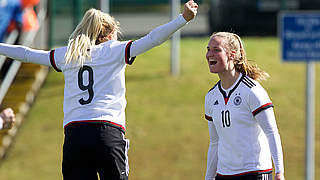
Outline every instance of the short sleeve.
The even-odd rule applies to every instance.
[[[60,47],[62,48],[57,48],[50,51],[50,63],[55,70],[56,71],[58,72],[62,72],[64,63],[65,61],[64,59],[67,48],[68,47]]]
[[[135,57],[131,57],[130,53],[132,42],[133,44],[133,41],[129,41],[126,45],[125,52],[125,60],[126,64],[131,65],[132,65],[132,64],[134,61],[136,57],[134,56]]]
[[[273,107],[273,105],[267,93],[264,88],[260,85],[254,86],[251,90],[249,97],[249,103],[250,109],[253,115],[254,116],[261,112],[262,111],[271,107]]]
[[[131,45],[133,41],[122,41],[110,40],[102,44],[103,48],[103,52],[100,53],[101,56],[103,56],[111,61],[117,62],[123,64],[127,64],[131,65],[133,62],[135,58],[136,57],[131,57],[130,54]],[[121,62],[118,61],[120,60]]]

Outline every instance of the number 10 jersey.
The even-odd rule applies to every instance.
[[[213,135],[218,137],[218,145],[212,148],[217,148],[218,154],[217,169],[217,173],[224,175],[233,175],[247,172],[272,170],[271,154],[269,148],[268,139],[259,125],[255,117],[258,113],[268,108],[273,107],[268,95],[262,86],[256,81],[240,73],[239,77],[232,87],[226,90],[222,88],[220,80],[208,93],[205,98],[205,118],[212,122],[213,127],[217,133]]]

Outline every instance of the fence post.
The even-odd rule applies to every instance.
[[[180,74],[180,30],[179,30],[173,34],[171,41],[171,74],[174,76],[179,76]],[[180,0],[171,0],[171,18],[172,20],[176,18],[179,14],[180,12]]]
[[[99,6],[101,10],[102,11],[106,13],[110,14],[110,1],[108,0],[99,0]]]

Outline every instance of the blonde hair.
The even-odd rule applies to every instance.
[[[65,64],[69,64],[71,62],[76,63],[82,67],[86,59],[91,59],[91,50],[92,46],[96,45],[108,40],[107,36],[112,33],[120,33],[119,26],[119,22],[112,17],[108,14],[96,9],[91,8],[87,11],[81,21],[73,32],[69,38],[68,44],[67,51],[65,55]]]
[[[218,33],[213,33],[210,39],[214,37],[219,37],[224,38],[224,47],[227,51],[230,55],[230,53],[234,53],[234,62],[236,71],[241,72],[241,73],[246,75],[255,80],[264,80],[269,77],[269,74],[259,68],[255,65],[250,64],[247,58],[243,43],[240,37],[237,35],[233,33],[227,32],[216,32]]]

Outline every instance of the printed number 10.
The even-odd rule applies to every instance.
[[[230,117],[230,113],[227,109],[226,111],[222,111],[221,113],[222,115],[222,119],[221,117],[222,121],[223,128],[228,127],[230,127],[231,123]]]

